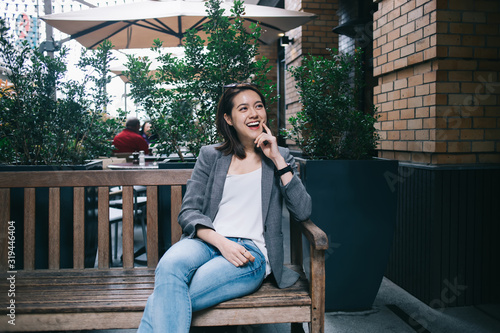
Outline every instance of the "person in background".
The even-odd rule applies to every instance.
[[[148,144],[154,143],[155,138],[156,140],[156,135],[152,133],[152,125],[150,121],[148,120],[146,120],[143,124],[141,128],[140,135],[145,139]]]
[[[292,286],[298,278],[298,273],[284,267],[283,235],[281,231],[282,207],[284,202],[294,220],[301,221],[308,219],[311,212],[311,199],[297,175],[295,161],[288,149],[277,146],[277,140],[268,127],[264,96],[253,84],[236,84],[227,86],[218,106],[216,123],[220,134],[224,137],[223,143],[202,147],[191,177],[188,183],[178,220],[183,230],[183,237],[167,251],[156,267],[154,291],[148,300],[138,332],[164,332],[189,333],[193,313],[227,300],[250,294],[259,288],[265,278],[271,275],[279,288]]]
[[[141,136],[140,131],[140,123],[139,119],[135,118],[129,118],[126,123],[126,128],[116,135],[113,140],[113,144],[115,147],[114,153],[129,153],[143,151],[147,154],[149,154],[149,146],[145,139]]]

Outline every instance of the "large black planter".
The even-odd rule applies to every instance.
[[[312,196],[313,207],[311,219],[329,236],[330,247],[326,254],[326,311],[357,311],[370,309],[380,286],[387,264],[392,243],[397,211],[397,195],[393,182],[398,173],[398,161],[377,159],[357,161],[337,160],[316,161],[316,160],[299,160],[301,176],[308,192]]]
[[[35,261],[35,269],[48,269],[48,188],[37,188],[35,194],[36,198],[35,207],[35,242],[36,246]],[[61,206],[60,217],[60,268],[73,268],[73,188],[61,188],[60,193]],[[94,267],[97,250],[97,192],[95,188],[86,188],[85,195],[85,267]],[[56,171],[79,170],[102,170],[102,161],[93,161],[83,165],[53,166],[42,165],[38,166],[24,165],[0,165],[0,171],[16,172],[21,171]],[[16,230],[23,230],[24,210],[24,190],[15,188],[11,190],[11,215],[10,219],[16,223]],[[19,270],[24,267],[22,250],[24,242],[21,232],[16,237],[16,265]]]

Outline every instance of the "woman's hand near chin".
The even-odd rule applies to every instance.
[[[287,167],[287,163],[279,151],[276,137],[272,135],[272,133],[268,126],[263,123],[263,125],[265,132],[261,133],[254,141],[257,147],[261,149],[265,156],[272,160],[275,165],[277,170]],[[292,172],[287,172],[280,177],[283,185],[287,185],[291,180],[293,176]]]
[[[278,146],[276,137],[272,135],[272,133],[265,123],[262,123],[264,130],[255,140],[256,147],[260,148],[265,155],[273,161],[281,156],[278,149]]]

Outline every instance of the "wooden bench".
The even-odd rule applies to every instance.
[[[182,234],[177,219],[182,199],[182,189],[191,175],[191,170],[97,171],[0,172],[0,265],[1,269],[0,286],[0,331],[47,331],[138,328],[147,298],[152,292],[154,284],[154,269],[159,259],[158,242],[158,196],[159,186],[171,186],[171,226],[172,242],[177,241]],[[326,235],[310,221],[291,224],[291,260],[293,269],[302,271],[302,232],[309,241],[311,257],[304,260],[310,267],[310,284],[302,272],[300,280],[291,288],[279,289],[270,281],[266,281],[258,291],[248,296],[232,300],[193,314],[192,326],[248,325],[270,323],[292,323],[292,330],[301,332],[302,322],[309,322],[310,332],[324,332],[324,292],[325,288],[324,255],[329,243]],[[35,269],[35,188],[49,187],[48,269]],[[147,186],[147,267],[134,267],[134,238],[133,189],[135,185]],[[114,186],[121,186],[123,190],[123,267],[110,267],[109,189]],[[98,199],[98,231],[97,268],[84,268],[84,240],[85,192],[87,187],[97,187]],[[60,268],[60,243],[61,209],[60,194],[63,187],[73,187],[73,268]],[[24,188],[24,194],[24,230],[15,229],[16,221],[10,221],[11,188]],[[9,248],[9,236],[18,241],[23,238],[24,269],[10,267]]]

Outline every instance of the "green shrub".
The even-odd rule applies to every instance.
[[[110,52],[112,45],[108,42],[103,43],[97,50],[83,53],[78,66],[87,73],[82,83],[74,80],[63,81],[67,71],[66,58],[68,50],[64,48],[54,56],[49,56],[29,47],[27,43],[16,46],[7,35],[7,29],[3,21],[0,24],[0,60],[7,75],[8,84],[0,93],[0,163],[28,165],[46,165],[81,164],[90,159],[111,154],[111,142],[115,133],[121,124],[107,115],[105,107],[109,101],[105,88],[110,79],[109,73]]]
[[[331,51],[330,57],[312,56],[305,57],[301,66],[293,67],[289,70],[296,83],[303,109],[289,119],[291,128],[283,131],[287,138],[295,141],[307,157],[314,159],[366,159],[372,157],[378,138],[374,125],[378,119],[373,116],[375,109],[370,113],[366,113],[358,107],[363,93],[362,53],[359,49],[352,55]]]

